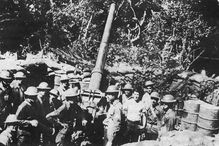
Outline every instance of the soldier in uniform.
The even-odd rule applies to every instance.
[[[65,101],[64,91],[65,92],[68,88],[69,90],[69,79],[67,75],[62,75],[60,79],[61,84],[60,85],[57,89],[60,95],[60,99],[58,100]]]
[[[150,107],[152,103],[151,98],[151,93],[152,93],[154,89],[153,85],[154,87],[154,83],[151,81],[146,81],[144,90],[145,94],[143,95],[142,100],[145,104],[146,107],[147,105],[148,109]]]
[[[51,112],[58,109],[62,104],[62,102],[57,98],[60,96],[58,90],[54,89],[53,89],[49,91],[49,98],[50,112]]]
[[[46,116],[49,112],[50,111],[49,108],[49,92],[51,89],[48,84],[49,83],[43,82],[41,82],[37,88],[38,89],[38,93],[37,97],[39,105],[40,106],[42,111],[40,112],[44,115],[42,116]]]
[[[10,84],[12,80],[12,76],[9,71],[4,71],[6,70],[2,71],[1,70],[0,77],[0,127],[4,126],[3,125],[3,123],[7,116],[11,113],[12,113],[12,105],[13,99],[12,94],[12,90],[10,86]]]
[[[34,146],[38,146],[40,143],[40,137],[41,133],[45,133],[49,135],[55,134],[53,129],[46,126],[42,123],[46,123],[48,121],[42,115],[40,108],[37,103],[37,88],[32,86],[30,88],[29,86],[25,92],[24,91],[25,97],[25,99],[18,108],[18,109],[16,112],[16,116],[18,120],[23,121],[21,125],[19,126],[17,135],[18,139],[17,145],[20,146],[30,146],[28,145]]]
[[[12,80],[11,86],[12,90],[13,102],[13,108],[12,113],[15,113],[18,107],[24,100],[24,92],[26,89],[26,88],[23,83],[23,81],[26,77],[24,73],[20,71],[18,72],[14,75],[15,80],[13,82]]]
[[[115,85],[110,85],[112,86],[109,86],[106,92],[107,101],[108,101],[110,105],[109,110],[108,110],[106,119],[103,122],[103,123],[105,126],[105,140],[106,146],[111,146],[115,144],[118,144],[118,135],[120,130],[122,118],[122,105],[119,100],[118,97],[118,95],[119,91]]]
[[[160,135],[169,131],[176,130],[176,112],[174,111],[176,104],[176,99],[170,94],[168,94],[164,96],[161,100],[161,102],[163,105],[164,117],[163,115],[161,126],[161,133]]]
[[[85,118],[83,116],[83,111],[77,103],[77,96],[79,96],[78,92],[76,90],[72,89],[68,89],[64,94],[66,99],[60,107],[56,110],[50,113],[45,117],[48,119],[53,119],[56,117],[60,118],[59,119],[58,121],[63,127],[59,132],[56,137],[56,142],[57,146],[66,146],[71,145],[71,135],[72,135],[74,131],[80,130],[87,122]]]
[[[157,139],[159,132],[161,129],[161,124],[164,113],[164,112],[161,106],[160,105],[160,96],[157,92],[153,92],[152,91],[151,96],[152,105],[149,107],[146,106],[147,112],[147,116],[146,114],[147,120],[147,124],[146,128],[147,130],[146,139],[150,139],[148,140],[154,139],[152,140]]]

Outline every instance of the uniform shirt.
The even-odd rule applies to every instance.
[[[2,82],[0,82],[0,124],[2,124],[5,120],[8,115],[12,112],[12,90],[10,86],[6,84],[5,84]],[[8,100],[5,100],[6,99]]]
[[[168,110],[165,114],[162,120],[162,126],[163,132],[171,131],[175,129],[176,121],[176,114],[174,110],[170,109],[168,109]]]
[[[148,109],[152,106],[152,102],[150,94],[146,92],[143,96],[142,99],[142,101],[147,109]]]
[[[118,130],[120,129],[121,120],[122,112],[122,104],[118,101],[120,100],[116,100],[112,103],[114,104],[111,104],[109,110],[108,110],[106,119],[103,122],[105,126],[106,124],[107,128],[108,129],[112,129],[110,128]]]
[[[141,121],[141,117],[142,115],[145,111],[145,107],[143,102],[141,101],[137,102],[133,99],[128,100],[123,106],[123,109],[127,111],[127,115],[126,115],[128,120],[135,122],[136,121]]]
[[[38,108],[39,110],[37,103],[33,102],[35,103],[31,103],[29,99],[27,99],[23,101],[18,108],[16,112],[17,119],[20,120],[29,120],[38,119],[38,118],[40,114]]]
[[[128,97],[124,94],[122,94],[122,104],[124,104],[131,99],[133,98],[131,97],[132,96]]]
[[[67,100],[66,99],[64,95],[64,92],[67,90],[62,86],[64,85],[60,85],[57,89],[59,93],[59,95],[62,95],[58,97],[59,100],[63,101]]]
[[[64,102],[63,102],[62,106],[61,106],[56,110],[52,112],[47,115],[47,118],[52,117],[59,117],[61,122],[64,123],[68,124],[74,122],[76,119],[76,122],[79,124],[84,118],[85,120],[85,116],[83,111],[79,105],[77,104],[70,104],[70,103],[66,101]]]
[[[161,106],[159,105],[158,105],[154,107],[151,106],[147,111],[147,123],[155,125],[159,126],[157,127],[159,128],[161,127],[161,123],[164,115],[165,113]]]
[[[45,117],[50,111],[49,99],[48,95],[45,95],[46,97],[39,98],[41,97],[37,96],[37,101],[36,101],[39,107],[39,109],[42,115]],[[43,102],[42,98],[46,98],[45,99]]]
[[[20,86],[16,80],[14,80],[11,84],[12,91],[13,101],[13,113],[15,113],[18,107],[24,100],[24,93],[25,89],[21,84]]]

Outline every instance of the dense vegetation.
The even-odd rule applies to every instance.
[[[116,11],[109,41],[109,49],[107,63],[108,66],[112,66],[118,63],[124,62],[134,66],[139,66],[144,69],[137,76],[135,82],[149,78],[154,78],[163,80],[163,77],[180,71],[189,69],[192,64],[202,55],[207,53],[210,48],[216,48],[215,45],[216,40],[211,39],[218,29],[219,11],[219,6],[217,0],[196,0],[192,1],[188,0],[116,0]],[[40,50],[44,50],[44,52],[52,51],[56,54],[60,55],[60,59],[65,59],[70,60],[84,64],[94,64],[97,54],[108,13],[109,7],[113,0],[19,0],[2,0],[0,3],[0,47],[2,52],[9,50],[14,52],[18,52],[19,56],[25,56],[26,52],[30,52],[34,53]]]

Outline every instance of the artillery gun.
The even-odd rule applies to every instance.
[[[105,65],[108,48],[107,48],[109,36],[110,36],[110,32],[113,20],[115,9],[115,3],[112,3],[110,7],[110,8],[104,31],[100,46],[96,62],[96,64],[92,72],[91,78],[89,83],[86,84],[89,84],[88,89],[84,90],[81,95],[82,95],[82,99],[85,106],[93,102],[96,104],[104,95],[99,89],[100,89],[101,82],[103,74],[103,70]]]

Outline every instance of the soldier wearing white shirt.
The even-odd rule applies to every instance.
[[[127,140],[127,142],[137,142],[139,135],[140,129],[141,129],[145,128],[146,124],[146,119],[145,112],[146,112],[144,103],[140,100],[139,90],[135,90],[132,96],[133,98],[129,100],[123,105],[123,109],[125,112],[127,120],[127,128],[124,136]]]

